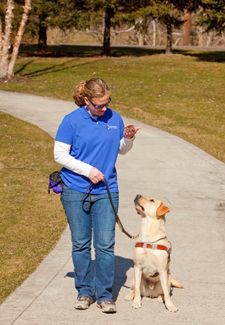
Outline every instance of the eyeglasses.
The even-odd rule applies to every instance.
[[[94,103],[89,99],[88,98],[89,101],[93,107],[99,110],[103,108],[108,106],[108,105],[111,101],[111,100],[110,96],[107,102],[107,103],[102,104],[98,105]]]

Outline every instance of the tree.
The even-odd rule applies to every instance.
[[[225,0],[202,0],[201,3],[202,10],[200,14],[199,15],[198,24],[204,27],[206,32],[207,32],[211,30],[216,30],[217,32],[221,32],[225,30]]]
[[[127,5],[122,9],[124,10],[117,11],[115,17],[115,24],[118,28],[119,27],[125,23],[125,25],[130,25],[128,29],[129,30],[134,30],[135,34],[138,39],[138,44],[141,45],[145,45],[148,32],[149,25],[153,19],[152,18],[151,13],[149,16],[148,10],[148,6],[153,2],[150,0],[142,0],[138,1],[134,0],[132,2],[132,0],[125,4]]]
[[[135,11],[130,14],[137,20],[138,16],[143,22],[149,19],[160,22],[162,24],[166,27],[167,36],[166,43],[166,53],[172,53],[172,33],[174,28],[180,26],[183,22],[182,15],[183,17],[183,9],[184,11],[186,1],[182,0],[148,0],[144,1],[139,1],[136,5]]]
[[[15,4],[13,0],[6,0],[5,14],[4,21],[1,17],[0,24],[0,36],[1,34],[0,41],[0,79],[11,79],[14,75],[14,69],[19,50],[20,45],[25,28],[28,18],[29,13],[31,9],[31,0],[25,0],[24,2],[23,11],[19,26],[13,42],[12,41],[12,37],[14,13]]]
[[[187,0],[185,4],[184,16],[183,35],[183,45],[190,45],[190,41],[191,27],[192,14],[199,10],[201,8],[202,4],[202,0]]]
[[[88,0],[48,0],[32,0],[32,9],[30,14],[30,18],[27,27],[27,33],[33,37],[31,38],[37,37],[38,45],[38,50],[47,50],[47,32],[50,27],[58,27],[63,30],[73,27],[80,29],[86,28],[88,25],[88,19],[87,14],[88,8]]]
[[[88,3],[90,11],[95,14],[96,12],[103,17],[103,29],[102,34],[103,34],[102,55],[110,56],[110,50],[111,32],[112,20],[118,8],[120,1],[112,0],[99,0],[95,1],[91,0]]]
[[[118,17],[120,14],[129,13],[133,11],[141,5],[139,4],[148,1],[146,0],[101,0],[93,1],[95,0],[91,0],[86,2],[89,3],[89,9],[93,14],[93,11],[96,15],[96,11],[97,13],[103,16],[103,40],[102,55],[110,56],[110,53],[111,31],[111,27],[116,25],[117,23],[118,25]]]
[[[106,1],[104,13],[104,22],[103,41],[103,49],[102,54],[108,56],[110,55],[110,39],[111,39],[110,35],[112,20],[115,14],[115,6],[114,4],[109,2],[110,1]]]
[[[192,12],[190,10],[186,9],[185,10],[184,16],[183,33],[183,45],[190,45],[190,41],[191,27],[191,16]]]

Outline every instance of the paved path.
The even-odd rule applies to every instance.
[[[217,160],[201,150],[177,137],[141,123],[134,122],[141,127],[133,149],[128,155],[119,157],[118,164],[120,187],[120,215],[126,228],[132,233],[137,233],[139,226],[139,218],[134,211],[133,198],[138,193],[150,195],[160,198],[170,205],[172,211],[167,217],[167,229],[168,235],[173,244],[172,261],[172,272],[185,286],[185,290],[175,289],[173,295],[174,302],[179,308],[178,313],[171,314],[160,304],[156,300],[144,299],[142,309],[138,310],[131,309],[131,304],[123,299],[127,292],[131,282],[132,274],[132,267],[133,243],[117,230],[116,241],[116,274],[114,295],[117,300],[117,315],[105,315],[93,304],[88,311],[78,311],[74,310],[73,270],[70,257],[70,242],[68,228],[64,233],[53,251],[48,255],[37,269],[0,307],[0,324],[4,325],[13,324],[19,325],[104,324],[132,324],[177,325],[185,324],[201,325],[224,324],[225,314],[224,302],[225,294],[225,164]],[[73,108],[73,103],[40,97],[0,91],[0,109],[39,126],[53,136],[62,117]]]

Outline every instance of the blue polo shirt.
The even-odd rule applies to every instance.
[[[116,112],[108,108],[103,116],[99,117],[96,119],[90,115],[85,106],[82,106],[65,116],[58,129],[55,140],[71,145],[70,155],[79,160],[95,167],[103,173],[108,183],[111,192],[118,192],[117,174],[115,166],[119,150],[120,142],[123,136],[124,128],[124,124],[120,115]],[[90,180],[86,177],[62,167],[61,174],[62,179],[66,186],[83,193],[87,192],[90,185]],[[100,194],[107,192],[104,182],[100,182],[94,186],[91,192],[94,194]]]

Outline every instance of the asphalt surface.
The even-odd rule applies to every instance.
[[[105,315],[94,304],[86,311],[78,311],[73,308],[75,297],[73,278],[73,270],[70,253],[71,247],[68,229],[64,232],[56,246],[24,283],[10,295],[0,307],[0,324],[34,325],[67,324],[111,324],[141,324],[167,325],[174,324],[221,325],[225,324],[225,253],[225,164],[214,158],[193,145],[177,137],[139,122],[125,119],[125,123],[132,122],[141,127],[132,150],[127,155],[119,157],[117,165],[120,188],[120,205],[119,214],[127,230],[133,234],[138,233],[140,221],[134,209],[133,200],[137,193],[154,196],[162,200],[171,207],[171,212],[167,216],[167,234],[173,245],[171,267],[173,276],[184,284],[185,289],[174,289],[172,299],[179,309],[177,313],[169,313],[163,305],[152,299],[144,298],[142,308],[138,310],[133,309],[130,302],[124,301],[124,297],[128,292],[132,279],[132,259],[134,248],[134,242],[128,238],[117,229],[115,254],[116,258],[116,273],[114,291],[118,313],[111,315]],[[62,117],[74,108],[74,103],[35,96],[0,91],[0,110],[37,125],[53,136]]]

